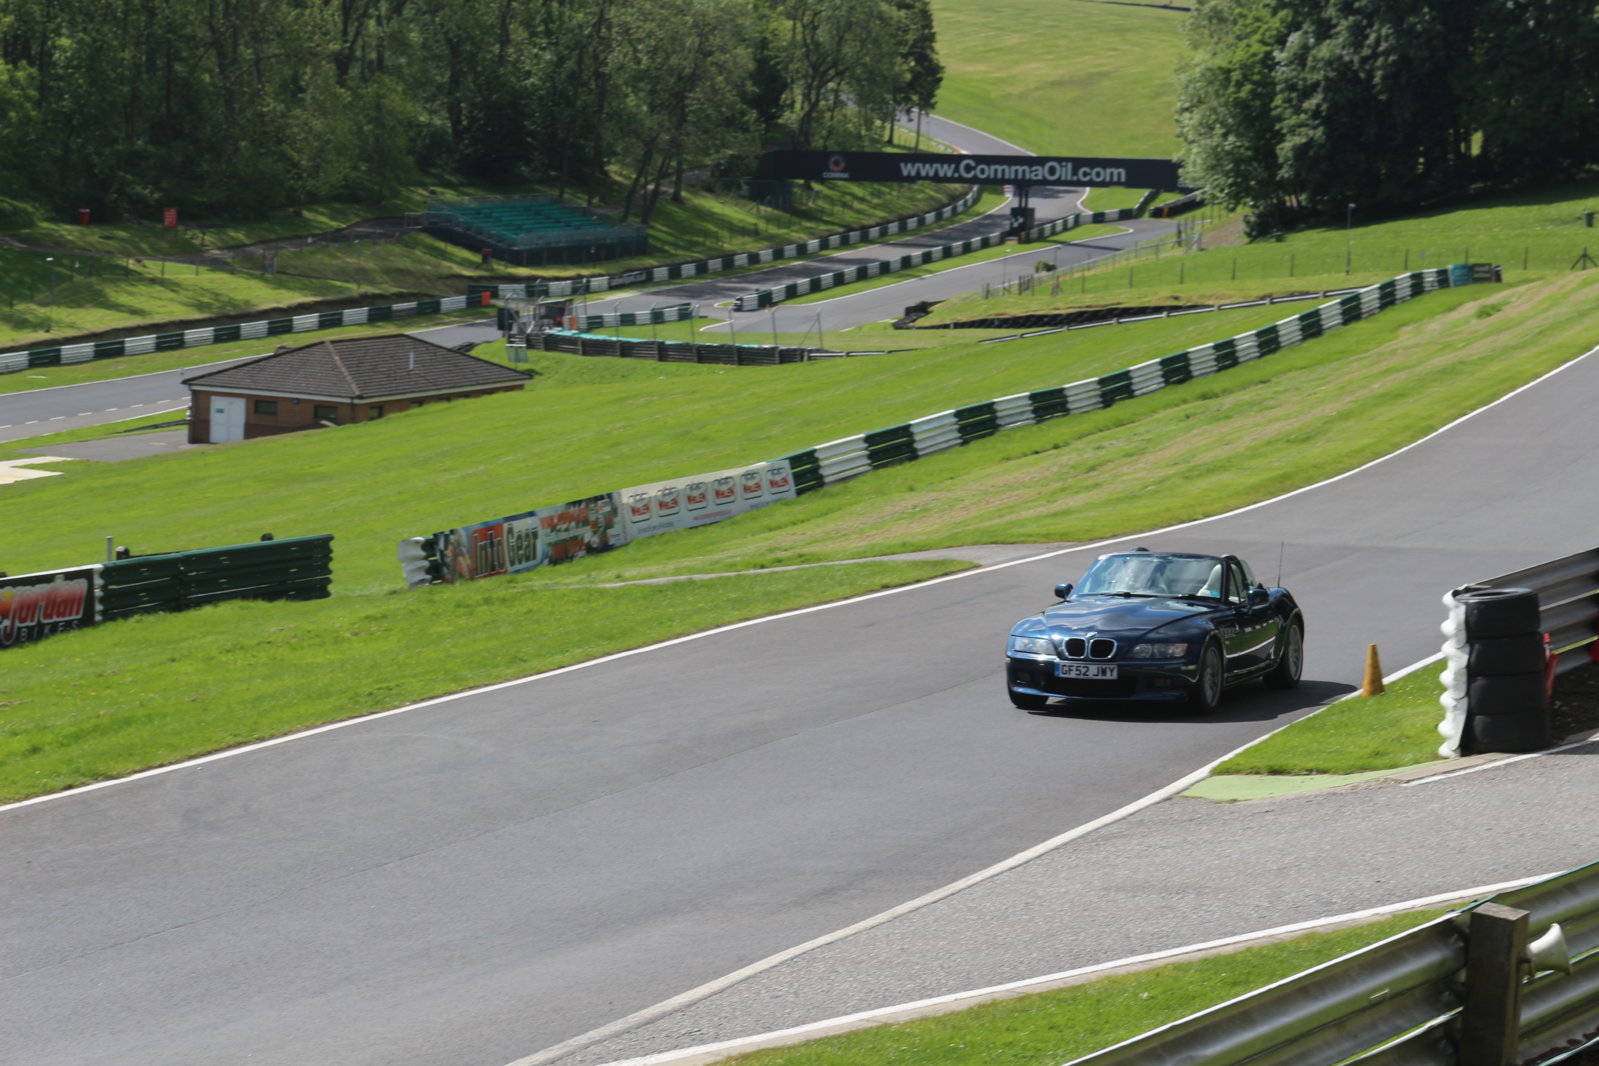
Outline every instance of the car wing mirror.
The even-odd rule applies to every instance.
[[[1061,600],[1065,600],[1070,594],[1073,588],[1072,583],[1062,583],[1055,586],[1054,592],[1056,597]]]
[[[1269,604],[1270,600],[1270,592],[1264,588],[1257,586],[1249,590],[1247,597],[1247,602],[1250,607],[1260,607]]]

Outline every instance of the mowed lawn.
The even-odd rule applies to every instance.
[[[1183,52],[1185,8],[1088,0],[933,0],[937,41],[947,71],[934,110],[941,116],[981,129],[1037,155],[1171,158],[1178,147],[1173,115],[1176,91],[1174,72]]]

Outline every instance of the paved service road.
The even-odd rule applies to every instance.
[[[1308,684],[1293,693],[1241,690],[1208,720],[1120,708],[1032,716],[1011,709],[1003,698],[999,651],[1006,627],[1084,563],[1085,550],[756,624],[76,795],[0,811],[0,965],[8,1009],[0,1015],[0,1060],[43,1066],[317,1062],[496,1066],[572,1039],[774,953],[865,919],[1113,810],[1348,688],[1359,678],[1366,642],[1377,642],[1391,667],[1434,651],[1444,589],[1591,546],[1599,496],[1571,492],[1599,438],[1587,398],[1599,391],[1599,359],[1589,359],[1436,438],[1351,476],[1244,513],[1138,540],[1152,545],[1239,550],[1269,574],[1277,557],[1309,617]],[[1298,891],[1301,879],[1340,871],[1287,871],[1309,919],[1329,912],[1320,893]],[[1116,958],[1140,951],[1140,922],[1127,922],[1113,949]],[[1185,884],[1182,852],[1161,853],[1161,878]],[[1266,862],[1250,881],[1254,894],[1278,891]]]

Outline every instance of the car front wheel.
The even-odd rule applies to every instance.
[[[1303,658],[1303,636],[1301,626],[1296,623],[1290,626],[1284,638],[1282,651],[1273,670],[1264,679],[1267,686],[1276,689],[1292,689],[1298,685],[1301,677]]]
[[[1213,643],[1209,643],[1202,651],[1197,675],[1188,696],[1188,709],[1195,714],[1208,714],[1214,711],[1220,704],[1224,682],[1224,666],[1220,649]]]

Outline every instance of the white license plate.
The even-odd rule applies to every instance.
[[[1113,680],[1118,678],[1118,668],[1116,664],[1094,663],[1060,662],[1057,666],[1057,673],[1059,677],[1101,680]]]

